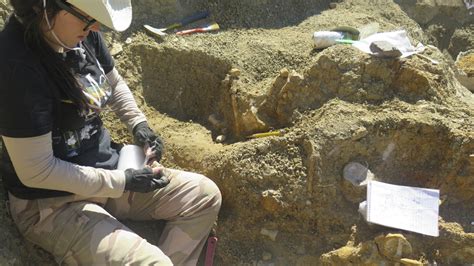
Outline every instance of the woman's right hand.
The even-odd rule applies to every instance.
[[[141,169],[129,169],[125,170],[125,177],[126,181],[125,186],[125,190],[136,192],[147,193],[166,186],[170,182],[168,178],[164,176],[161,168],[155,168],[145,167]]]
[[[146,154],[148,159],[153,159],[160,162],[163,152],[164,147],[163,142],[160,136],[154,133],[152,129],[151,129],[146,121],[144,121],[135,126],[133,130],[133,135],[135,143],[136,144],[144,149],[145,154]]]

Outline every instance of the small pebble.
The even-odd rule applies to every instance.
[[[272,241],[276,241],[276,238],[278,234],[278,231],[276,230],[271,230],[264,228],[262,228],[260,232],[261,234],[269,237]]]
[[[132,37],[131,39],[130,37],[126,39],[125,42],[127,44],[131,44],[132,42]]]
[[[236,78],[240,76],[241,72],[239,69],[235,68],[234,68],[229,71],[229,75],[234,78]]]
[[[226,139],[224,135],[221,135],[217,136],[215,141],[218,143],[223,143],[225,140]]]
[[[355,130],[354,131],[352,135],[351,139],[355,141],[361,139],[367,135],[368,134],[368,130],[364,127],[360,127]]]
[[[280,70],[280,77],[284,78],[288,78],[289,74],[289,70],[286,68],[284,68]]]
[[[272,254],[268,252],[263,252],[262,257],[262,258],[264,261],[268,261],[272,259]]]
[[[112,46],[111,50],[110,48],[110,53],[113,57],[114,56],[122,52],[123,51],[123,47],[119,43],[114,43]]]
[[[370,44],[370,49],[374,54],[376,56],[387,58],[396,58],[401,56],[402,54],[400,50],[389,42],[385,41],[375,41]]]

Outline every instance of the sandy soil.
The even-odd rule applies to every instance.
[[[216,265],[340,265],[352,263],[358,265],[396,265],[403,257],[405,263],[474,264],[474,156],[474,96],[455,79],[456,68],[453,60],[459,52],[472,49],[474,45],[472,19],[463,6],[455,1],[359,1],[346,0],[329,5],[329,1],[228,1],[137,1],[133,28],[122,34],[106,32],[107,39],[114,52],[118,68],[126,79],[153,127],[164,137],[166,151],[163,163],[168,166],[200,172],[214,180],[222,190],[224,203],[216,228],[219,238]],[[440,210],[440,237],[434,238],[366,223],[357,211],[358,203],[365,199],[365,190],[353,186],[342,178],[342,170],[346,164],[354,161],[368,165],[377,180],[395,184],[441,189],[442,199]],[[311,38],[313,32],[344,25],[360,28],[370,23],[378,23],[380,32],[404,28],[414,43],[432,44],[421,55],[398,60],[374,58],[346,45],[336,45],[323,50],[315,50]],[[201,8],[209,8],[213,15],[207,22],[216,21],[223,27],[220,32],[179,37],[171,34],[163,39],[145,33],[140,26],[145,23],[161,26]],[[0,238],[9,239],[0,249],[0,264],[46,264],[49,260],[48,255],[21,240],[8,217],[0,214]],[[160,230],[155,223],[126,223],[153,242]],[[105,118],[117,141],[130,142],[129,134],[110,114]],[[280,129],[280,136],[250,139],[247,135]],[[2,18],[8,14],[0,2]],[[427,57],[440,62],[434,65]],[[2,203],[0,213],[5,213]]]

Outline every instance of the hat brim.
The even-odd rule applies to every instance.
[[[67,2],[84,12],[102,24],[111,29],[118,31],[123,31],[127,29],[130,25],[132,20],[132,11],[131,0],[92,0],[94,1],[86,0],[68,0]]]

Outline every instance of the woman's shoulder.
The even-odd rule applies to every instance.
[[[91,32],[85,41],[87,47],[91,49],[93,53],[100,63],[101,65],[104,69],[105,73],[108,73],[113,69],[114,65],[114,61],[110,54],[105,40],[100,32]]]
[[[20,26],[10,19],[10,21],[6,24],[4,29],[0,33],[0,67],[4,67],[11,68],[13,64],[19,64],[27,66],[32,67],[38,66],[38,62],[30,49],[28,49],[25,43],[23,31],[22,31]]]
[[[23,33],[14,25],[8,22],[4,29],[0,33],[0,83],[5,86],[2,86],[2,89],[7,89],[13,85],[12,83],[26,82],[26,80],[33,80],[37,77],[41,77],[40,71],[41,65],[36,57],[30,49],[28,49],[25,43]]]

